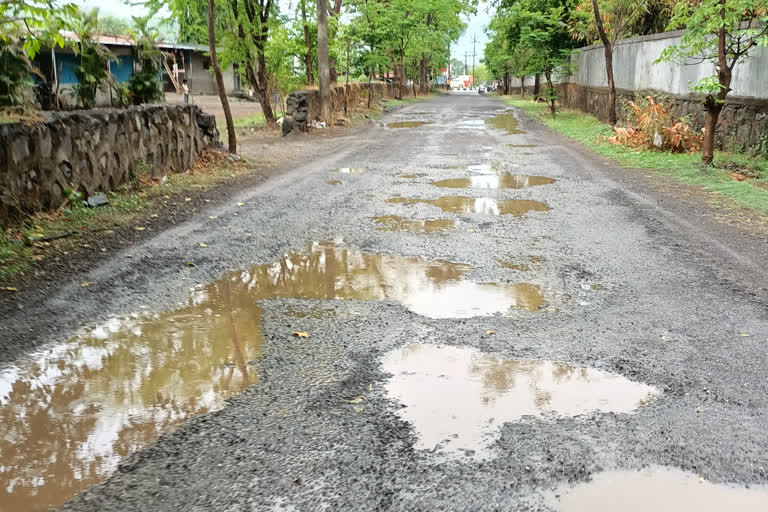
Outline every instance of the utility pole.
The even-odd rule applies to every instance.
[[[467,53],[465,49],[464,69],[464,73],[462,74],[466,75],[467,73]]]
[[[477,39],[476,38],[476,33],[473,37],[473,55],[472,53],[473,58],[472,63],[473,61],[472,72],[472,87],[475,87],[475,66],[476,46]]]

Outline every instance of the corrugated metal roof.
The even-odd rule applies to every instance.
[[[93,39],[97,42],[106,46],[134,46],[135,43],[131,37],[105,34],[96,34]],[[203,52],[209,52],[209,46],[189,43],[166,42],[160,41],[155,45],[161,49],[175,49],[196,51]],[[61,35],[67,39],[73,41],[79,41],[77,34],[70,31],[62,31]]]

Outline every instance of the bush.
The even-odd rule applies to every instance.
[[[674,120],[660,102],[656,101],[649,95],[644,102],[629,102],[632,122],[628,123],[625,127],[614,127],[615,136],[601,138],[611,143],[632,148],[657,149],[678,153],[687,152],[693,153],[700,150],[704,133],[695,133],[684,119]]]

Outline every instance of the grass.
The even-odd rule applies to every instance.
[[[222,180],[250,172],[249,162],[230,162],[223,157],[207,157],[199,162],[193,171],[169,175],[165,183],[150,179],[145,175],[109,195],[109,204],[98,208],[90,208],[80,204],[70,205],[58,211],[32,215],[0,234],[0,282],[7,282],[30,269],[35,262],[43,261],[55,253],[66,253],[76,249],[91,236],[126,228],[148,225],[153,216],[161,216],[166,212],[172,197],[197,189],[202,190]],[[39,239],[72,232],[76,234],[58,240],[44,241]],[[186,200],[182,199],[176,202],[186,205]]]
[[[600,142],[597,136],[612,136],[614,133],[610,126],[587,114],[581,112],[565,109],[560,110],[556,118],[552,118],[546,105],[515,96],[504,97],[506,102],[522,110],[538,121],[556,131],[582,144],[598,154],[611,158],[625,167],[649,169],[658,174],[672,177],[684,183],[698,186],[715,193],[729,205],[735,205],[768,213],[768,158],[754,158],[746,154],[720,151],[715,151],[715,166],[703,166],[700,154],[683,154],[649,150],[637,150],[605,142]],[[739,182],[730,177],[734,169],[747,169],[757,177]]]

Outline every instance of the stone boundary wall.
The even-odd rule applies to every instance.
[[[382,82],[357,82],[346,85],[336,85],[331,87],[332,116],[334,120],[342,116],[346,99],[348,110],[360,110],[366,108],[370,90],[372,102],[394,97],[393,85]],[[286,99],[286,114],[283,124],[283,135],[289,133],[295,128],[304,131],[308,131],[312,121],[320,119],[320,101],[318,89],[305,89],[292,92]]]
[[[617,92],[617,114],[621,120],[625,114],[620,104],[639,96],[643,97],[649,94],[666,98],[665,105],[675,117],[688,116],[693,126],[698,129],[704,127],[704,110],[698,97],[691,94],[689,83],[697,83],[701,78],[716,75],[714,65],[709,61],[669,62],[654,63],[665,48],[680,41],[683,32],[677,31],[617,41],[614,55],[614,69]],[[763,134],[768,133],[768,48],[757,48],[751,53],[748,59],[739,63],[734,69],[732,89],[726,100],[726,107],[721,114],[718,136],[721,143],[734,142],[748,146],[756,143]],[[576,70],[572,75],[560,77],[559,86],[562,105],[590,113],[606,122],[608,109],[604,51],[602,45],[593,45],[580,49],[573,59]],[[533,77],[525,79],[526,91],[532,91]],[[519,91],[519,79],[512,79],[513,92]]]
[[[19,214],[55,209],[64,202],[64,190],[69,188],[83,193],[84,199],[95,193],[115,190],[145,167],[156,177],[189,169],[204,149],[218,147],[219,141],[214,118],[193,105],[162,105],[139,106],[126,109],[104,109],[59,113],[43,113],[44,121],[39,123],[13,123],[0,125],[0,225]]]

